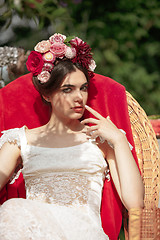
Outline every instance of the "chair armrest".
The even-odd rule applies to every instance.
[[[137,222],[140,221],[139,224],[141,226],[140,231],[140,240],[151,240],[158,239],[157,236],[160,236],[160,229],[155,225],[160,224],[160,209],[158,209],[159,196],[160,188],[160,159],[158,142],[156,138],[156,135],[148,118],[145,112],[142,108],[129,92],[126,91],[127,101],[128,105],[128,109],[131,125],[135,147],[136,152],[138,159],[138,161],[142,176],[145,188],[144,208],[141,212],[141,216]],[[128,230],[126,227],[125,231],[126,239],[128,239],[128,233],[127,231],[131,232],[129,239],[134,239],[131,234],[137,230],[130,224]],[[129,214],[129,223],[134,218],[134,214],[137,214],[137,210],[132,210]],[[127,215],[125,212],[124,217],[124,225],[126,226],[127,219]]]
[[[135,99],[134,99],[130,93],[126,92],[128,106],[128,110],[130,119],[134,142],[139,164],[140,169],[142,174],[143,181],[145,186],[145,197],[144,201],[145,207],[149,208],[154,206],[158,207],[160,187],[160,177],[159,170],[160,164],[159,151],[158,142],[156,138],[156,135],[148,118],[145,112]]]

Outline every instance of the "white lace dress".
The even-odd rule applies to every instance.
[[[6,142],[13,142],[19,146],[21,150],[21,154],[23,162],[23,168],[22,170],[25,181],[27,199],[16,198],[6,201],[0,208],[0,240],[108,240],[109,238],[104,232],[101,226],[100,209],[103,184],[107,165],[99,148],[93,143],[89,141],[72,147],[60,148],[47,148],[28,145],[25,134],[25,127],[5,131],[1,138],[0,147]]]

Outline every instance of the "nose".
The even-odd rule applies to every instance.
[[[83,98],[82,94],[80,90],[77,90],[75,96],[75,101],[77,101],[81,102],[83,99]]]

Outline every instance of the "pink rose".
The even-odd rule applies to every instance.
[[[64,57],[66,48],[66,45],[64,43],[60,43],[56,42],[52,44],[50,50],[52,53],[56,55],[56,57]]]
[[[47,41],[44,40],[40,42],[35,46],[34,50],[41,53],[45,53],[45,52],[49,51],[49,50],[51,46],[51,44],[48,39]]]
[[[67,47],[66,46],[65,57],[69,59],[73,59],[76,55],[76,49],[75,48]]]
[[[49,79],[51,75],[48,71],[42,71],[37,77],[40,82],[43,83],[47,82]]]
[[[84,42],[79,38],[77,37],[73,39],[70,41],[71,44],[76,45],[76,46],[81,44],[82,43]]]
[[[46,71],[51,72],[54,67],[55,66],[51,63],[44,63],[43,70],[44,71]]]
[[[27,59],[26,65],[28,70],[34,74],[32,75],[38,75],[42,70],[44,62],[43,63],[42,55],[39,53],[35,51],[31,51],[30,55],[28,57],[28,61]]]
[[[49,51],[50,52],[48,52],[42,55],[44,56],[42,57],[44,61],[49,62],[54,62],[56,58],[56,57],[53,53]]]
[[[56,42],[61,43],[63,43],[66,38],[66,36],[58,33],[54,33],[56,34],[52,35],[49,39],[51,43],[52,44]]]

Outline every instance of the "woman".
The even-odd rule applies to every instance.
[[[29,129],[25,127],[18,129],[13,129],[5,132],[1,139],[0,166],[0,188],[2,188],[7,182],[17,166],[17,162],[22,161],[23,165],[22,171],[24,176],[27,194],[27,200],[21,199],[17,199],[9,200],[1,206],[0,213],[0,239],[72,239],[109,239],[103,231],[101,226],[100,213],[102,189],[106,171],[109,168],[118,193],[123,203],[127,209],[141,207],[143,207],[143,186],[140,174],[136,164],[132,156],[125,134],[116,127],[111,121],[109,117],[105,118],[91,108],[86,105],[88,94],[89,77],[92,81],[92,76],[95,65],[88,45],[78,38],[68,40],[64,35],[59,34],[55,34],[47,41],[43,41],[35,46],[35,51],[31,52],[27,62],[28,69],[34,74],[33,81],[36,88],[40,93],[44,100],[51,105],[51,117],[48,123],[41,127],[34,129]],[[85,109],[93,114],[94,118],[91,118],[80,121],[83,115]]]

